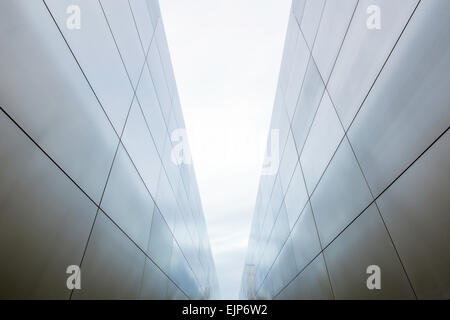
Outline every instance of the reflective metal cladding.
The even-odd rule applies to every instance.
[[[251,299],[450,299],[450,200],[448,196],[450,188],[450,106],[450,43],[448,35],[450,28],[450,0],[401,0],[293,0],[270,130],[280,130],[279,170],[269,176],[264,169],[261,177],[239,297]],[[292,144],[295,144],[295,161],[292,156]]]
[[[175,130],[183,131],[184,122],[157,0],[77,0],[49,0],[41,1],[13,0],[0,3],[0,219],[0,298],[57,299],[207,299],[218,297],[218,285],[194,170],[189,161],[178,161],[174,147],[179,143],[188,148],[185,140],[174,141],[170,136]]]

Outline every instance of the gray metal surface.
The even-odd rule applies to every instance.
[[[157,0],[46,1],[9,0],[0,2],[0,157],[2,165],[0,172],[0,298],[113,299],[202,299],[218,297],[218,284],[194,171],[188,164],[176,165],[171,160],[172,142],[169,135],[175,130],[184,128],[184,122]],[[72,265],[81,267],[81,289],[68,289],[66,282],[70,275],[65,270]],[[80,29],[69,27],[73,13],[71,5],[79,6],[81,17]]]
[[[299,160],[287,190],[280,195],[277,176],[261,176],[240,293],[240,298],[259,299],[448,299],[450,295],[449,200],[449,155],[450,97],[449,93],[450,47],[450,2],[446,0],[409,0],[401,1],[379,0],[293,0],[274,107],[271,129],[292,130]],[[285,232],[269,214],[283,196],[290,232],[288,244],[293,248],[293,257],[287,257],[290,248],[278,247]],[[366,269],[373,265],[380,266],[382,289],[370,289],[366,282],[371,275]],[[283,167],[291,162],[281,158],[279,173],[284,181],[291,169]],[[370,23],[379,9],[381,21],[380,28],[373,28]],[[298,270],[286,287],[282,286],[294,265]],[[288,124],[277,119],[285,112],[291,117]],[[309,57],[308,68],[299,63]],[[256,281],[250,284],[250,269]],[[294,87],[298,94],[297,101],[292,95]],[[299,89],[299,79],[303,79]]]

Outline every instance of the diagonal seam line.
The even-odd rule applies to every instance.
[[[374,199],[354,218],[351,221],[348,225],[344,228],[324,247],[322,251],[317,254],[313,260],[321,253],[323,252],[346,230],[373,204],[386,192],[396,181],[402,177],[404,173],[406,173],[410,167],[411,167],[426,154],[428,150],[432,148],[445,134],[449,131],[450,127],[449,127],[435,139],[415,160],[411,162],[409,166],[390,184]],[[303,272],[304,268],[291,280],[291,282]],[[278,294],[285,289],[287,285],[282,288]],[[308,265],[313,261],[311,260]]]
[[[92,85],[80,64],[73,51],[58,24],[47,4],[44,0],[42,0],[44,5],[46,8],[57,28],[64,41],[65,42],[70,53],[74,59],[77,65],[96,99],[114,131],[116,133],[117,137],[119,137],[119,133],[117,131],[108,115]]]
[[[297,97],[296,105],[291,119],[287,113],[289,124],[288,136],[286,140],[284,148],[286,147],[289,134],[291,134],[294,140],[295,148],[298,149],[295,141],[295,137],[292,130],[292,124],[295,114],[297,110],[297,106],[302,92],[308,68],[311,62],[316,66],[318,72],[320,73],[314,60],[312,55],[312,51],[315,43],[322,19],[326,4],[325,1],[322,7],[321,12],[317,29],[314,35],[313,43],[311,49],[310,49],[297,18],[294,13],[293,15],[298,27],[299,31],[299,36],[301,35],[305,43],[308,50],[308,61],[306,69],[299,90]],[[320,105],[320,101],[316,109],[313,119],[309,127],[305,142],[303,146],[305,145],[307,139],[316,115]],[[279,210],[275,218],[275,220],[271,229],[270,234],[271,235],[275,226],[275,224],[279,214]],[[272,196],[275,185],[276,177],[273,185],[271,187],[270,199]],[[267,216],[268,206],[266,206],[263,222],[264,223]],[[272,263],[266,275],[263,280],[264,282],[274,263]],[[297,162],[300,163],[300,155],[297,149]],[[303,7],[302,18],[304,13],[304,9],[306,5],[306,0]],[[321,95],[320,100],[322,99],[325,91],[323,91]],[[294,173],[293,171],[289,180],[291,180]],[[283,103],[282,109],[286,112],[285,108]],[[283,195],[282,203],[283,203],[285,195]],[[270,237],[266,241],[266,245],[269,241]],[[298,43],[298,37],[295,42]],[[277,257],[283,248],[283,246],[277,256]],[[277,175],[279,177],[279,169]],[[303,169],[302,171],[302,177],[303,175]],[[284,154],[284,149],[283,150],[283,156]],[[258,265],[260,264],[258,261]],[[306,180],[305,183],[306,186]],[[309,202],[309,196],[308,199]]]
[[[374,200],[375,200],[374,194],[369,184],[366,176],[363,170],[359,160],[353,147],[348,136],[348,132],[362,107],[370,94],[374,86],[395,49],[403,34],[422,0],[419,0],[396,41],[388,56],[384,62],[381,68],[359,108],[346,131],[345,128],[330,95],[330,100],[335,111],[342,128],[343,128],[345,133],[345,137],[350,146],[351,150],[366,184],[371,195]],[[404,264],[401,258],[387,226],[383,218],[376,202],[374,201],[379,215],[386,230],[392,245],[396,253],[398,259],[406,276],[415,298],[417,299],[417,295],[413,286],[410,278],[407,272]]]
[[[354,117],[347,130],[346,131],[338,114],[334,104],[328,92],[327,86],[325,84],[325,91],[330,97],[333,107],[338,117],[339,121],[341,125],[344,130],[344,135],[339,144],[338,148],[334,151],[333,155],[324,170],[322,174],[308,199],[308,202],[315,190],[322,179],[323,176],[326,171],[340,146],[345,138],[347,139],[361,171],[363,175],[365,181],[373,198],[374,198],[373,194],[368,184],[367,180],[358,160],[351,144],[347,136],[347,132],[350,128],[353,122],[360,110],[370,93],[377,80],[384,68],[397,45],[405,30],[422,0],[419,0],[416,6],[407,21],[395,43],[387,58],[383,64],[377,76],[371,86],[366,96]],[[342,42],[337,55],[331,72],[329,78],[328,76],[327,85],[331,77],[332,73],[339,58],[339,56],[352,21],[357,8],[359,4],[359,0],[358,1],[353,12],[352,18],[351,18]],[[417,297],[408,275],[402,261],[401,260],[396,247],[393,242],[390,234],[387,228],[384,220],[379,211],[379,214],[387,231],[401,264],[414,294],[417,300]],[[414,163],[417,159],[404,171],[381,193],[369,204],[369,206],[386,190]],[[315,64],[314,58],[312,55],[312,51],[314,47],[315,39],[314,40],[313,47],[310,52],[310,58]],[[270,268],[269,270],[264,278],[258,291],[262,288],[263,283],[267,276],[270,271]],[[304,38],[304,36],[300,26],[298,20],[296,19],[300,32]],[[358,217],[363,213],[361,212],[357,217],[350,222],[350,224],[345,227],[344,230]],[[310,126],[305,142],[305,143],[309,135],[311,128]],[[296,107],[292,119],[293,120],[297,108]],[[317,113],[317,109],[313,119],[313,123]],[[337,238],[337,235],[327,246]],[[323,83],[323,78],[319,71],[319,73]],[[428,147],[419,157],[429,149]],[[303,87],[303,82],[300,90],[300,94]],[[301,154],[305,144],[302,145]],[[291,122],[290,127],[292,131],[292,120]],[[320,30],[320,22],[318,28]],[[368,208],[368,205],[363,211]],[[306,44],[309,50],[307,42]],[[305,75],[303,81],[304,83]],[[378,212],[379,209],[377,205]],[[338,236],[341,234],[339,232]],[[323,245],[320,243],[321,247]],[[322,13],[323,16],[323,10]],[[317,32],[316,35],[317,38]],[[299,156],[300,159],[300,153]],[[302,172],[303,175],[303,169]],[[313,215],[314,218],[314,212]]]
[[[99,207],[103,198],[114,163],[121,141],[132,106],[132,104],[137,97],[136,92],[142,75],[143,69],[147,65],[147,57],[149,52],[150,46],[154,39],[156,31],[156,27],[154,30],[151,41],[144,60],[144,64],[141,70],[138,82],[135,89],[132,83],[131,78],[129,74],[115,38],[103,7],[100,1],[98,1],[101,7],[102,11],[115,44],[123,65],[127,74],[129,80],[134,92],[133,98],[124,124],[121,133],[119,137],[119,141],[107,179],[100,202]],[[57,23],[45,1],[43,0],[44,4],[52,18],[71,53],[89,85],[96,98],[103,110],[109,121],[112,125],[111,121],[107,115],[99,99],[77,59],[74,53],[68,43]],[[98,213],[98,209],[91,228],[91,229],[85,249],[81,260],[80,267],[81,267],[94,226]],[[196,274],[193,269],[182,250],[183,255],[195,277],[197,282],[199,281]],[[70,295],[70,299],[72,298],[73,290],[72,290]],[[114,127],[112,126],[117,135],[118,135]],[[144,51],[142,44],[141,42],[141,46]],[[190,235],[192,242],[192,236]],[[178,241],[175,239],[178,245]],[[187,297],[187,295],[182,291]],[[159,18],[158,21],[159,24]]]

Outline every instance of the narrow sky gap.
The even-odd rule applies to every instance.
[[[177,0],[160,0],[160,5],[186,125],[187,131],[212,247],[222,298],[237,299],[238,295],[253,211],[262,164],[281,60],[291,0],[200,0],[193,1]]]

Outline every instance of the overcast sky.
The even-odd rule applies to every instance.
[[[278,77],[291,0],[160,0],[160,5],[178,88],[205,215],[222,296],[225,299],[236,299],[238,296],[257,191]]]

